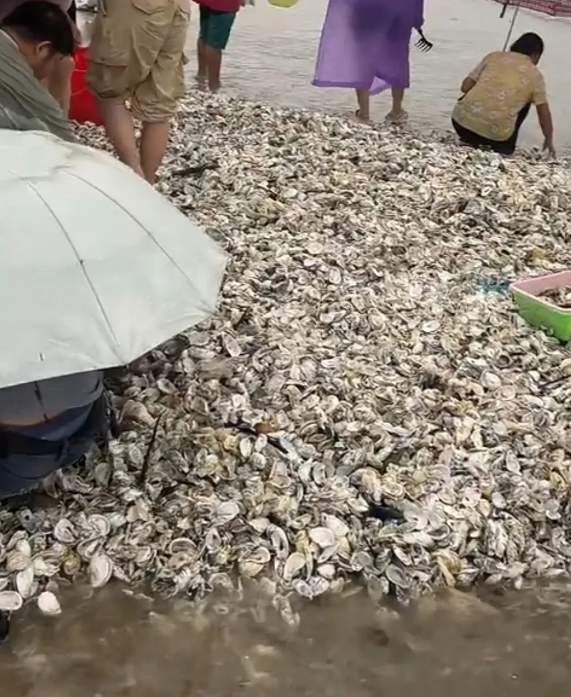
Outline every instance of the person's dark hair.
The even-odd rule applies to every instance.
[[[511,51],[525,55],[530,56],[536,55],[541,56],[544,50],[544,43],[541,37],[534,33],[525,33],[514,42],[510,48]]]
[[[73,31],[68,16],[56,5],[45,0],[30,0],[19,6],[2,21],[1,27],[12,30],[24,40],[36,42],[49,42],[57,53],[68,56],[73,54],[75,46]]]

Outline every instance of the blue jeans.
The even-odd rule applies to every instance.
[[[97,437],[105,435],[106,423],[104,399],[102,398],[95,403],[76,409],[69,410],[46,423],[28,427],[10,428],[10,432],[40,441],[53,443],[60,446],[54,454],[29,455],[21,452],[14,452],[0,458],[0,499],[19,494],[32,489],[50,474],[61,468],[75,463],[83,457],[91,447]],[[6,430],[0,427],[0,440]],[[79,433],[82,437],[76,438]]]

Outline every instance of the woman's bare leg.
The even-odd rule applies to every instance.
[[[387,116],[387,120],[394,122],[400,122],[406,119],[408,115],[402,106],[405,92],[405,88],[392,88],[392,108]]]
[[[357,112],[357,116],[360,120],[368,122],[370,119],[370,95],[369,90],[356,89],[356,92],[358,104],[359,107]]]

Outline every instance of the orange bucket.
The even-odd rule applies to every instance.
[[[104,124],[98,111],[95,98],[87,86],[86,77],[88,62],[87,48],[78,48],[74,54],[75,68],[72,74],[71,83],[70,118],[81,123],[90,122],[100,126]]]

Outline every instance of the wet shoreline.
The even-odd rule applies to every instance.
[[[363,592],[338,600],[326,598],[303,609],[301,627],[292,634],[270,610],[261,617],[259,597],[214,601],[200,612],[184,601],[163,602],[129,596],[112,586],[90,598],[91,591],[73,590],[63,617],[46,620],[30,614],[19,619],[11,643],[0,651],[0,679],[15,697],[161,697],[168,692],[173,697],[234,697],[237,693],[263,697],[284,697],[294,692],[302,697],[370,697],[381,692],[389,697],[429,697],[461,691],[466,697],[476,697],[488,689],[498,697],[531,697],[537,694],[564,694],[571,676],[570,648],[571,634],[568,628],[570,587],[563,585],[477,597],[456,592],[427,599],[408,609],[374,608]]]

